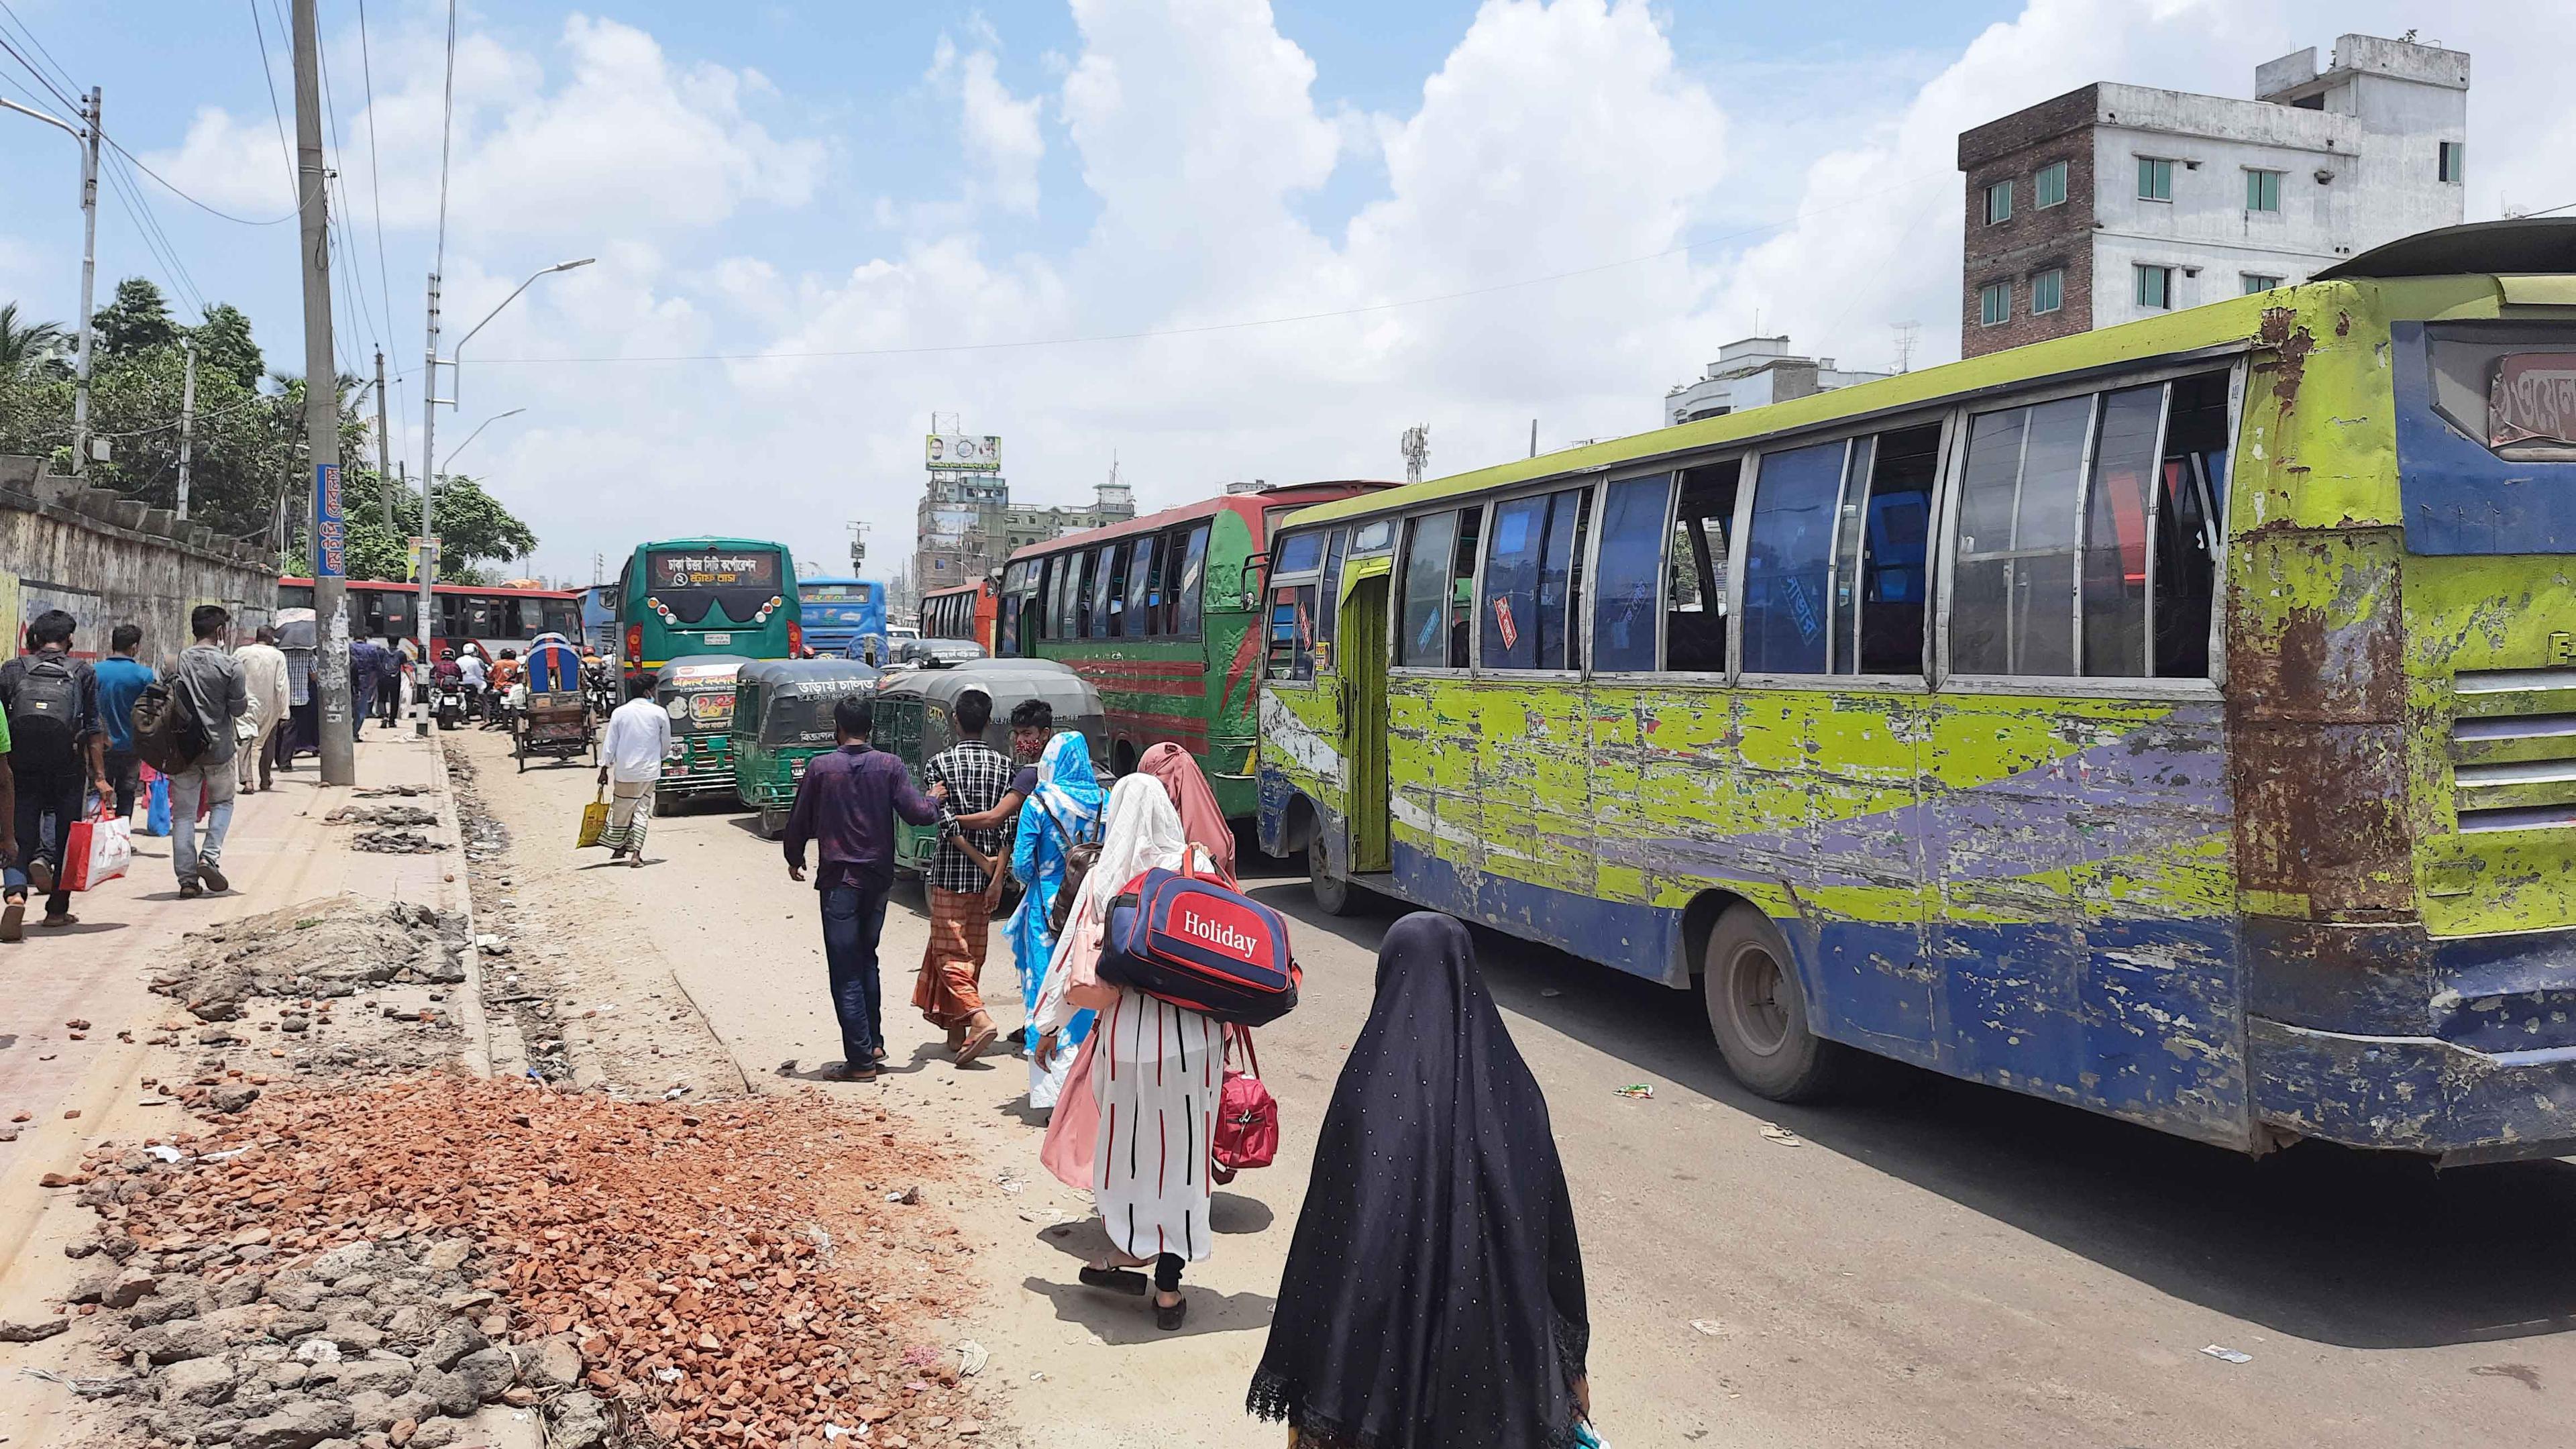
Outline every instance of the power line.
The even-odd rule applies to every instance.
[[[383,304],[387,332],[392,331],[391,290],[385,256],[381,203],[381,168],[377,146],[377,109],[372,90],[371,60],[365,0],[357,0],[370,160],[370,177],[376,247],[379,264],[379,296]],[[407,411],[401,414],[407,429]]]
[[[13,24],[20,37],[55,68],[55,72],[65,85],[78,89],[77,82],[35,35],[30,27],[4,0],[0,0],[0,14]],[[59,100],[77,110],[78,103],[54,87],[52,79],[9,44],[4,35],[0,37],[0,48],[8,48],[49,90],[53,90]]]
[[[299,200],[298,209],[274,218],[258,220],[237,216],[216,207],[194,196],[170,181],[121,144],[113,134],[104,132],[102,127],[101,138],[104,143],[121,155],[137,169],[174,195],[203,211],[229,222],[252,226],[269,226],[295,220],[300,213],[301,189],[296,189]]]
[[[300,176],[297,175],[292,148],[287,144],[280,103],[276,93],[272,66],[265,42],[264,24],[261,19],[257,0],[248,0],[262,61],[262,71],[272,105],[272,113],[290,181],[290,195],[296,197],[300,208],[304,200]]]

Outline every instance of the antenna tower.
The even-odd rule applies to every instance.
[[[1404,460],[1408,484],[1420,482],[1427,466],[1428,448],[1428,425],[1417,425],[1404,430],[1400,440],[1400,452]]]
[[[1893,325],[1896,335],[1896,359],[1894,371],[1900,374],[1910,371],[1910,364],[1919,333],[1919,323],[1911,320]]]

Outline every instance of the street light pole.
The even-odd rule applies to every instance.
[[[84,475],[89,460],[88,421],[92,367],[97,183],[99,164],[101,89],[93,86],[82,102],[82,127],[76,128],[47,113],[0,98],[0,107],[43,121],[71,135],[82,147],[81,203],[84,214],[83,265],[77,335],[76,381],[73,428],[73,474]]]
[[[523,407],[509,410],[486,419],[455,449],[451,451],[441,465],[442,474],[451,468],[454,461],[479,436],[482,431],[493,423],[524,413],[527,409]]]
[[[434,271],[429,275],[427,309],[428,339],[424,389],[423,450],[424,470],[421,506],[421,542],[418,555],[419,629],[425,670],[431,662],[435,602],[434,497],[437,485],[437,466],[434,439],[437,406],[456,406],[456,398],[438,398],[438,369],[442,364],[451,368],[451,391],[457,391],[463,346],[477,333],[540,277],[592,264],[594,257],[559,263],[531,275],[458,342],[454,355],[444,360],[439,357],[441,275]],[[426,706],[415,718],[416,733],[425,736],[430,728]]]

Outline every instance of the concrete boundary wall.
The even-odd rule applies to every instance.
[[[21,649],[25,623],[48,608],[65,608],[79,620],[75,651],[87,658],[104,653],[112,625],[132,621],[145,630],[140,659],[166,668],[189,643],[188,614],[198,603],[219,602],[233,613],[238,638],[270,620],[277,606],[274,561],[260,546],[217,537],[208,527],[178,522],[173,513],[70,478],[43,473],[34,458],[0,457],[0,658]]]

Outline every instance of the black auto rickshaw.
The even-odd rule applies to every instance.
[[[656,791],[655,808],[658,813],[688,800],[716,797],[730,799],[734,792],[730,736],[738,671],[756,661],[740,655],[706,654],[673,659],[656,670],[655,698],[670,717],[672,738]]]
[[[1025,700],[1040,700],[1052,707],[1055,729],[1077,729],[1085,736],[1095,761],[1107,759],[1108,733],[1102,700],[1096,690],[1066,665],[1055,661],[1024,659],[978,659],[950,667],[911,669],[889,677],[877,694],[875,747],[897,755],[926,789],[923,771],[930,759],[959,742],[952,707],[957,697],[969,689],[982,690],[992,701],[992,717],[982,738],[996,749],[1010,752],[1010,713]],[[897,820],[895,860],[899,869],[918,873],[926,867],[939,839],[936,827],[919,827]]]
[[[742,805],[758,812],[757,829],[764,838],[775,838],[783,828],[809,760],[838,746],[833,711],[842,698],[873,693],[881,672],[872,666],[844,659],[763,660],[743,667],[736,678],[731,730],[731,761],[736,797]]]

